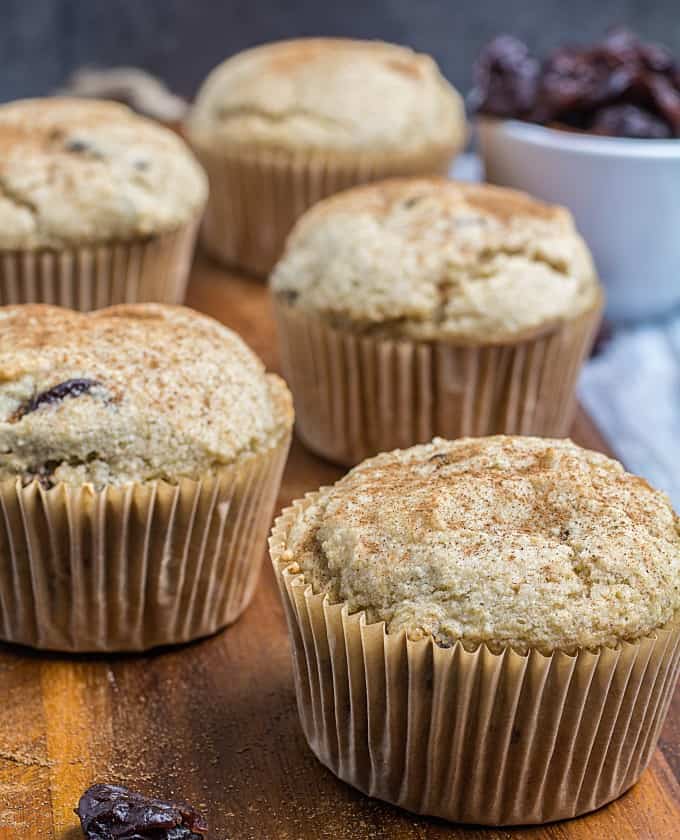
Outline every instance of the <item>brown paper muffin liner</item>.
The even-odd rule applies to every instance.
[[[680,667],[680,626],[673,623],[640,640],[611,648],[544,655],[534,649],[524,656],[510,649],[494,655],[485,644],[468,651],[460,642],[445,650],[429,640],[409,641],[403,633],[387,634],[383,623],[367,624],[364,613],[349,615],[344,604],[332,604],[322,595],[315,595],[301,574],[292,574],[281,557],[289,528],[300,510],[318,494],[311,494],[277,519],[270,542],[270,551],[288,621],[299,715],[306,739],[319,760],[343,780],[370,795],[418,813],[441,817],[456,822],[498,825],[541,823],[573,817],[609,803],[637,782],[650,760],[673,694]]]
[[[327,324],[321,317],[300,310],[274,295],[283,371],[295,399],[298,436],[309,449],[339,464],[353,465],[377,453],[429,441],[436,436],[447,438],[501,434],[516,434],[563,437],[569,433],[575,409],[575,390],[580,368],[592,345],[601,316],[601,302],[591,310],[543,334],[513,343],[465,346],[441,340],[429,342],[362,335]]]
[[[195,219],[176,231],[126,242],[58,249],[4,251],[0,253],[0,305],[39,303],[63,306],[82,311],[88,311],[116,304],[142,302],[181,303],[184,299],[199,221]]]
[[[359,184],[392,176],[447,174],[457,149],[438,148],[415,155],[357,156],[351,159],[318,154],[236,150],[232,153],[219,153],[194,145],[193,150],[207,172],[210,185],[210,193],[202,230],[202,241],[208,252],[225,264],[242,268],[252,274],[264,277],[268,274],[281,254],[288,234],[299,216],[318,201],[335,193]]]
[[[249,603],[257,581],[290,438],[288,432],[268,450],[244,458],[200,480],[181,479],[177,484],[160,481],[94,490],[92,486],[71,487],[63,482],[46,491],[36,481],[24,487],[19,479],[0,482],[0,639],[37,648],[72,652],[139,651],[162,645],[180,643],[210,634],[235,621]]]

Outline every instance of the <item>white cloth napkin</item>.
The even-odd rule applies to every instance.
[[[602,353],[588,362],[581,377],[580,400],[617,455],[629,470],[647,478],[652,485],[667,492],[676,508],[680,511],[680,313],[674,317],[617,331]]]

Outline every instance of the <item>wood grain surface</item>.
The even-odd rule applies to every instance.
[[[119,782],[155,795],[185,798],[204,811],[211,825],[210,840],[350,840],[437,840],[441,838],[545,840],[669,840],[680,837],[680,691],[676,695],[652,765],[635,788],[612,805],[581,819],[528,829],[487,829],[454,826],[409,814],[367,798],[342,783],[318,763],[305,744],[297,719],[283,615],[270,566],[266,562],[255,600],[239,622],[211,639],[149,655],[104,658],[48,656],[0,645],[0,840],[77,840],[82,836],[72,810],[84,788],[95,780]],[[193,272],[188,303],[237,329],[272,370],[279,367],[266,289],[255,282],[231,276],[200,257]],[[279,508],[309,490],[339,478],[341,471],[294,444],[279,500]],[[591,421],[580,413],[572,435],[582,445],[607,451]]]

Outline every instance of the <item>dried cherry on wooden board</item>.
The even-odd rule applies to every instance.
[[[105,784],[95,784],[83,793],[75,812],[80,819],[82,829],[87,840],[203,840],[208,826],[199,813],[188,804],[169,802],[145,797],[124,787]]]

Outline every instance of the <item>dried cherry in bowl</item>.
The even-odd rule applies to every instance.
[[[607,291],[607,316],[614,321],[633,321],[663,314],[680,304],[680,139],[657,140],[610,137],[552,128],[517,120],[481,116],[478,120],[479,143],[488,182],[522,189],[544,200],[565,205],[573,212],[578,226],[592,250],[599,273]]]

